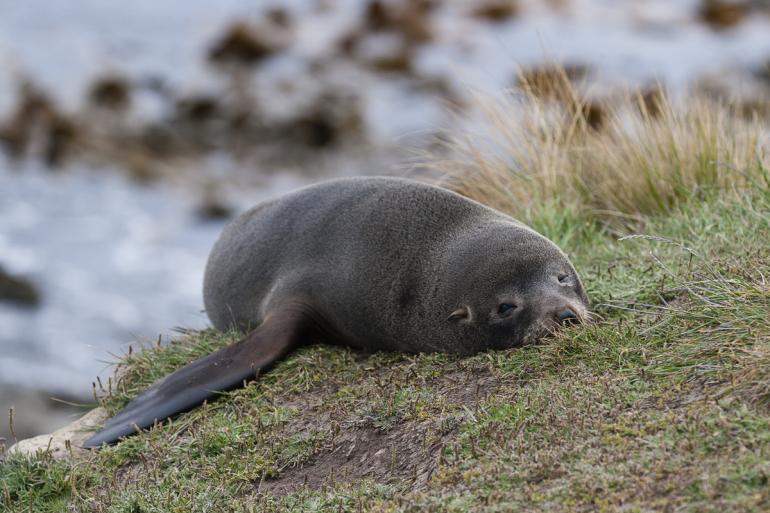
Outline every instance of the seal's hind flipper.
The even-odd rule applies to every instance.
[[[82,445],[87,448],[97,447],[104,443],[112,444],[122,437],[136,433],[138,428],[147,428],[176,414],[191,409],[219,392],[242,386],[244,380],[253,379],[257,372],[266,370],[290,352],[307,332],[312,320],[309,310],[304,308],[292,308],[270,313],[259,327],[237,342],[189,364],[181,368],[157,382],[130,402],[98,432]]]

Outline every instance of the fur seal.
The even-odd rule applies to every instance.
[[[205,272],[203,292],[206,311],[214,326],[220,330],[237,329],[248,333],[243,339],[175,371],[138,396],[84,444],[89,448],[112,442],[196,406],[220,391],[231,389],[263,372],[302,343],[324,341],[369,350],[470,353],[518,346],[535,340],[562,323],[579,322],[587,313],[588,299],[576,271],[564,253],[548,239],[510,217],[443,188],[406,179],[378,177],[361,177],[333,180],[309,186],[253,207],[227,226],[212,249]]]

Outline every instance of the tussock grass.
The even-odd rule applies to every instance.
[[[464,193],[521,217],[565,249],[581,272],[598,320],[563,332],[539,345],[464,358],[442,354],[358,354],[339,347],[304,347],[259,380],[157,428],[74,461],[55,461],[46,453],[31,457],[7,456],[0,463],[0,509],[23,512],[238,512],[693,511],[767,511],[770,507],[770,189],[757,126],[732,116],[724,105],[698,103],[660,106],[660,117],[643,114],[635,121],[616,120],[629,132],[585,126],[573,105],[552,118],[535,117],[542,125],[533,133],[527,117],[505,117],[498,107],[498,132],[512,139],[496,153],[480,149],[485,142],[467,142],[474,158],[449,163],[451,183]],[[158,377],[235,339],[237,335],[205,331],[185,335],[175,343],[130,354],[100,400],[113,412]],[[551,95],[531,108],[554,110]]]
[[[479,98],[477,102],[485,135],[459,133],[450,137],[447,146],[450,156],[432,163],[459,192],[523,219],[553,203],[578,210],[582,215],[616,226],[641,221],[645,216],[669,213],[684,202],[728,194],[740,199],[749,190],[770,187],[767,156],[764,148],[766,133],[759,121],[746,118],[740,110],[725,103],[705,97],[693,97],[672,101],[662,92],[646,95],[630,93],[601,101],[591,100],[580,94],[563,71],[551,73],[550,95],[539,95],[541,87],[522,76],[523,91],[501,99]]]

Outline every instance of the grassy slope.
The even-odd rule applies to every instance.
[[[738,193],[705,195],[646,215],[635,231],[652,236],[618,240],[618,229],[589,215],[545,201],[536,212],[518,213],[570,253],[588,288],[600,321],[568,331],[542,345],[463,358],[446,355],[357,354],[341,348],[316,347],[303,350],[248,387],[181,417],[174,423],[73,462],[57,462],[44,455],[34,458],[9,457],[0,466],[0,505],[13,511],[108,511],[118,512],[221,511],[659,511],[767,511],[770,507],[770,298],[770,197],[767,170],[759,170],[753,182]],[[114,410],[159,376],[235,338],[207,332],[192,335],[171,346],[131,355],[126,361],[128,372],[105,402]]]
[[[343,349],[320,347],[302,351],[263,379],[167,426],[71,464],[44,458],[11,458],[2,465],[0,500],[13,510],[60,511],[66,502],[75,511],[413,510],[521,509],[612,510],[622,506],[643,511],[682,505],[684,509],[721,511],[728,505],[760,511],[770,507],[770,418],[767,407],[770,400],[770,328],[767,321],[770,268],[770,197],[757,195],[749,202],[696,204],[672,216],[651,221],[645,232],[687,243],[696,256],[671,243],[641,239],[618,241],[555,211],[538,225],[545,232],[566,224],[574,235],[564,242],[584,276],[604,322],[579,328],[543,345],[461,359],[444,355],[356,355]],[[232,338],[204,332],[176,345],[131,356],[124,392],[108,400],[113,408],[160,375]],[[367,457],[374,480],[343,455],[329,463],[329,451],[349,452],[356,437],[377,448],[379,434],[392,435],[382,447],[396,446],[398,453]],[[325,485],[311,472],[315,464],[337,477]],[[305,462],[311,489],[304,488],[294,467]],[[284,490],[273,476],[289,476]],[[355,447],[355,462],[365,454]]]

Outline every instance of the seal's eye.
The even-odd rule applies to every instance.
[[[515,304],[509,303],[501,303],[498,307],[497,312],[501,315],[507,315],[513,312],[517,307]]]
[[[557,278],[559,283],[563,283],[562,284],[566,283],[569,277],[569,275],[564,273],[560,273]]]

